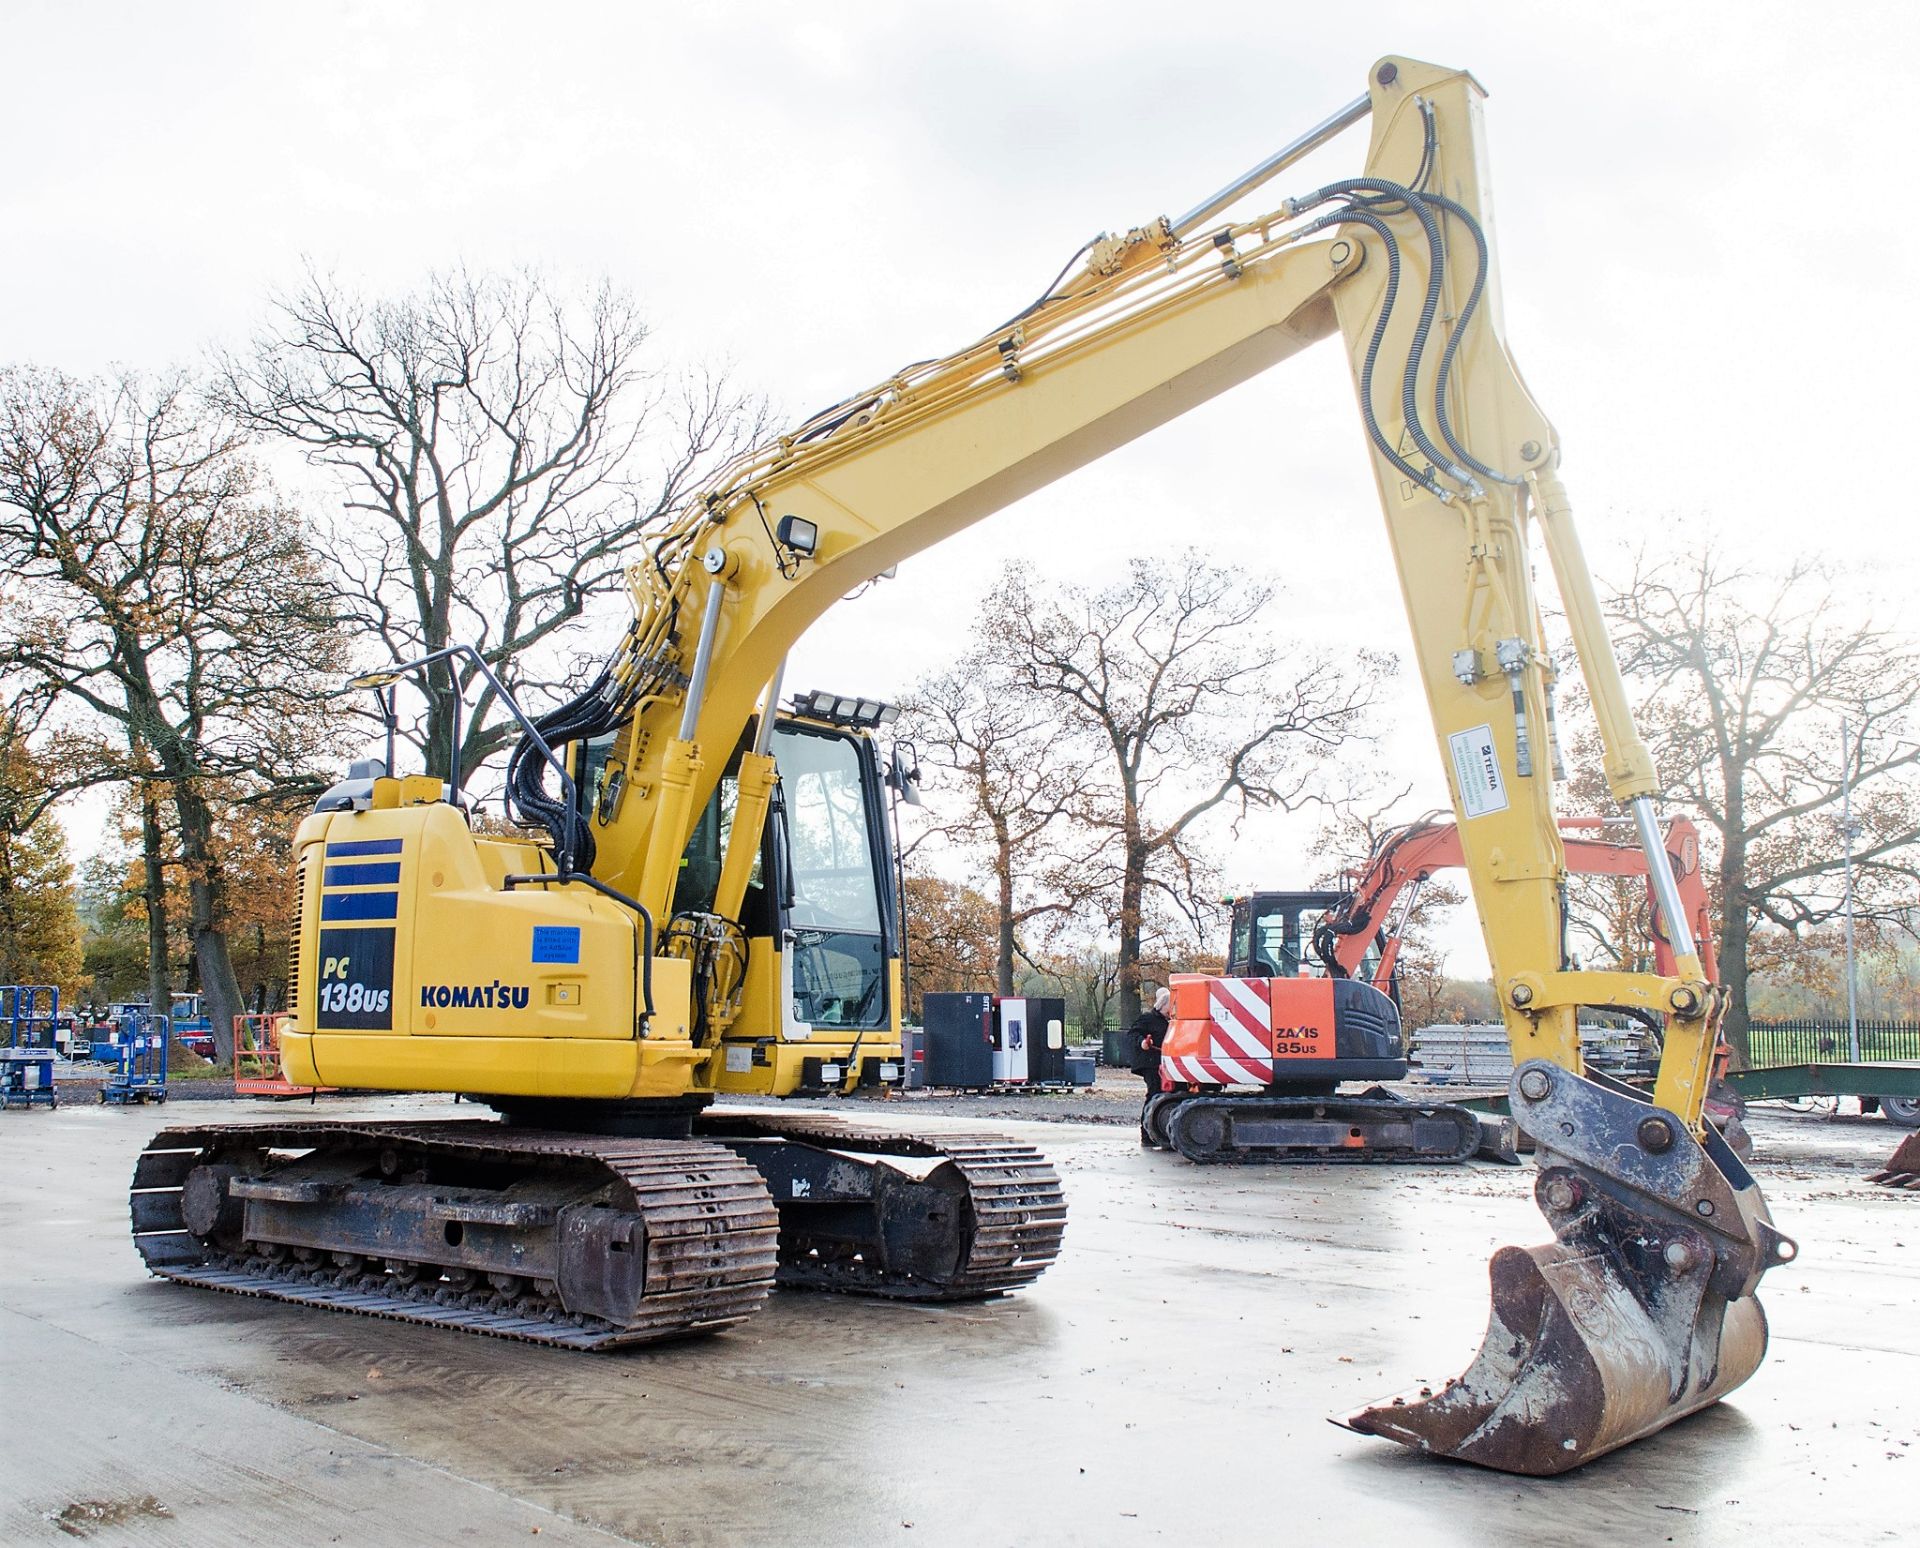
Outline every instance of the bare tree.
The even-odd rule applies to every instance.
[[[1222,811],[1236,824],[1251,809],[1293,811],[1322,798],[1330,755],[1357,738],[1388,661],[1372,652],[1352,652],[1341,659],[1282,643],[1261,626],[1272,615],[1274,589],[1255,578],[1188,553],[1172,561],[1135,559],[1124,582],[1101,590],[1067,587],[1042,593],[1023,568],[1010,568],[988,599],[983,612],[999,632],[988,653],[995,669],[1023,699],[1057,709],[1061,741],[1080,738],[1099,751],[1102,774],[1076,815],[1101,841],[1089,877],[1107,900],[1109,923],[1118,936],[1118,1013],[1125,1024],[1140,1014],[1142,955],[1156,948],[1174,956],[1176,933],[1204,934],[1213,877],[1197,839],[1201,820]]]
[[[758,433],[758,413],[713,376],[666,380],[640,366],[647,331],[630,299],[604,283],[580,304],[555,295],[537,276],[433,275],[419,292],[390,301],[366,301],[310,267],[300,287],[275,299],[266,326],[247,351],[221,359],[223,403],[257,434],[297,446],[334,480],[346,517],[331,546],[359,629],[377,638],[388,659],[414,658],[462,641],[477,646],[515,694],[565,675],[559,646],[593,597],[618,588],[650,525],[680,504],[709,466]],[[469,774],[515,734],[476,671],[436,672],[426,717],[414,732],[429,770],[446,778],[459,694],[472,700],[461,738],[459,769]],[[643,487],[632,470],[643,454],[658,471]]]
[[[986,892],[994,907],[994,975],[998,994],[1013,995],[1016,957],[1035,963],[1022,936],[1030,924],[1064,919],[1086,903],[1089,874],[1084,833],[1076,833],[1072,819],[1089,798],[1090,756],[1058,738],[1058,711],[1049,703],[1009,692],[986,650],[977,650],[947,672],[922,681],[905,707],[904,725],[924,761],[935,770],[921,838],[934,837],[982,859]],[[980,631],[990,639],[996,622],[988,613]]]
[[[1900,632],[1876,623],[1856,600],[1836,594],[1828,571],[1808,560],[1774,573],[1726,562],[1709,543],[1680,559],[1642,563],[1607,603],[1622,664],[1637,691],[1637,713],[1671,800],[1699,817],[1717,854],[1718,966],[1733,1000],[1725,1027],[1739,1057],[1745,1060],[1749,977],[1770,929],[1795,936],[1834,920],[1842,909],[1842,777],[1852,783],[1856,914],[1879,924],[1914,929],[1920,854],[1920,650]],[[1843,757],[1841,723],[1851,730]]]
[[[1578,943],[1580,956],[1596,966],[1615,971],[1644,973],[1654,971],[1654,920],[1644,879],[1637,876],[1603,875],[1570,876],[1566,892],[1566,923],[1570,944]]]
[[[922,1016],[924,996],[930,992],[964,992],[978,990],[981,982],[993,969],[993,911],[991,902],[976,890],[919,869],[906,872],[904,906],[911,971],[909,1015]]]
[[[1015,983],[1018,994],[1058,996],[1067,1002],[1069,1023],[1084,1036],[1098,1036],[1107,1030],[1119,992],[1119,955],[1082,929],[1054,942],[1054,949],[1024,969]],[[1167,984],[1174,974],[1221,974],[1225,967],[1225,956],[1219,949],[1188,941],[1168,955],[1146,954],[1138,966],[1143,995],[1148,986]]]
[[[190,939],[221,1055],[230,1056],[231,1018],[242,1009],[225,933],[228,903],[211,787],[226,782],[269,793],[316,788],[311,770],[327,750],[320,698],[343,665],[330,596],[298,515],[286,507],[243,451],[239,429],[202,405],[182,379],[149,385],[130,375],[100,386],[49,371],[10,369],[0,374],[0,564],[13,574],[0,635],[0,680],[65,706],[86,721],[84,782],[132,782],[167,800],[187,885]],[[148,813],[148,872],[154,907],[165,906],[155,853],[158,812]],[[164,945],[156,974],[157,1012],[165,1012]]]
[[[1116,954],[1095,944],[1082,944],[1078,948],[1054,954],[1041,966],[1042,987],[1068,1000],[1070,1019],[1079,1027],[1082,1037],[1104,1033],[1118,990],[1118,964]]]

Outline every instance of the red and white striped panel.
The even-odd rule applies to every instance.
[[[1267,980],[1261,979],[1215,978],[1208,980],[1208,1048],[1205,1056],[1162,1057],[1176,1081],[1218,1085],[1267,1085],[1274,1079]]]

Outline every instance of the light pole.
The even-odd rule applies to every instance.
[[[1860,1051],[1857,1012],[1855,939],[1852,873],[1852,851],[1856,828],[1851,817],[1851,747],[1849,723],[1843,718],[1841,727],[1842,741],[1842,779],[1843,801],[1842,830],[1844,846],[1843,885],[1844,930],[1850,1063],[1860,1063]]]

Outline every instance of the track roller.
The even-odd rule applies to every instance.
[[[1356,1163],[1417,1161],[1446,1164],[1471,1158],[1482,1146],[1482,1126],[1474,1113],[1448,1104],[1419,1104],[1397,1098],[1376,1089],[1360,1096],[1293,1097],[1254,1092],[1184,1096],[1148,1113],[1151,1123],[1163,1129],[1168,1143],[1186,1159],[1201,1164],[1319,1161]]]

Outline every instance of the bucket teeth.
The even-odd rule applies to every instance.
[[[1905,1137],[1882,1170],[1870,1174],[1869,1181],[1886,1187],[1920,1191],[1920,1131]]]

